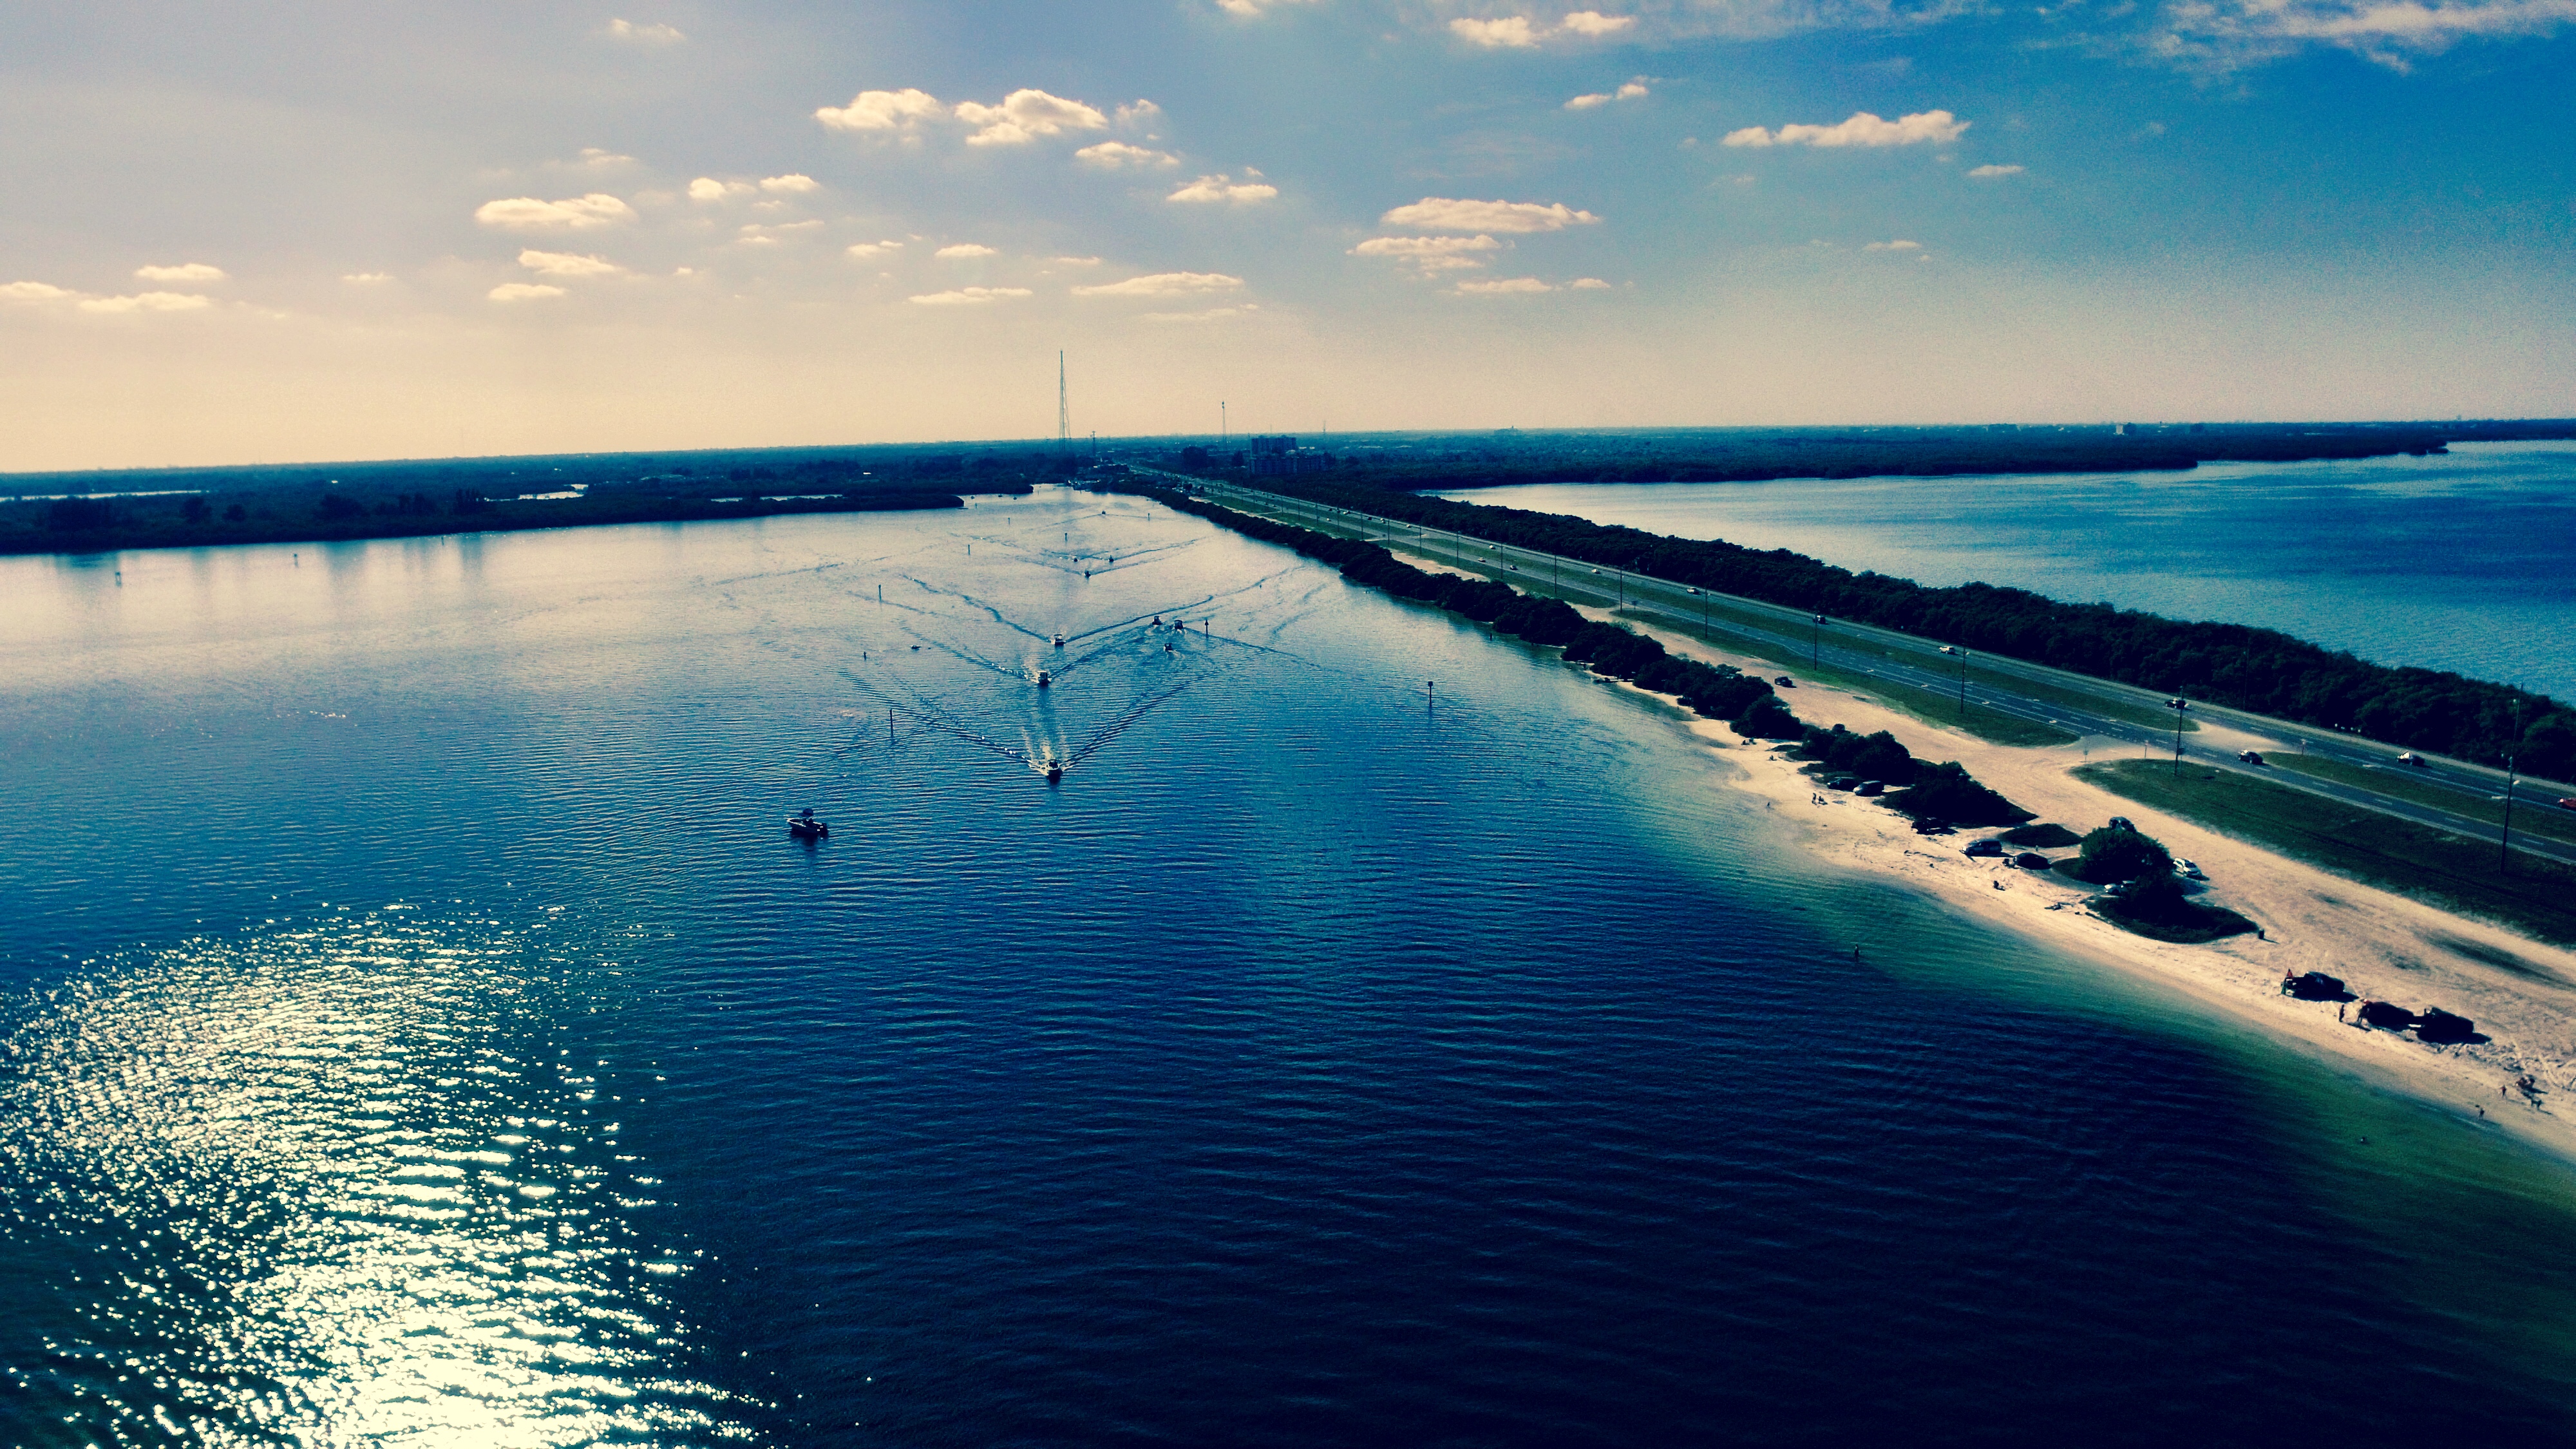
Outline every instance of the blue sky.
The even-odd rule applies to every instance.
[[[595,5],[0,7],[0,469],[1040,435],[1052,432],[1055,352],[1070,353],[1077,430],[1141,433],[1263,429],[2576,414],[2576,0],[2076,0],[2041,6],[1949,0],[1559,0],[1127,0],[1066,4],[607,4]]]

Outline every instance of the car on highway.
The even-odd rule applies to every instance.
[[[2562,797],[2555,802],[2559,807],[2576,811],[2576,798],[2568,798]]]
[[[2411,768],[2420,769],[2429,768],[2427,763],[2421,755],[2411,752],[2404,752],[2397,756],[2397,763]]]
[[[2264,764],[2264,759],[2260,752],[2249,749],[2241,752],[2238,757],[2241,762],[2249,765],[2260,766]]]

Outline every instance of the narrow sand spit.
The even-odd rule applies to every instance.
[[[1813,853],[1845,869],[1901,881],[1945,904],[2087,960],[2164,983],[2430,1103],[2488,1120],[2561,1156],[2576,1159],[2576,1116],[2554,1110],[2557,1091],[2576,1092],[2576,954],[2329,873],[2103,791],[2071,774],[2087,760],[2128,757],[2138,745],[2099,738],[2045,748],[1995,745],[1844,690],[1807,686],[1781,692],[1800,718],[1816,726],[1890,732],[1921,759],[1954,761],[2022,807],[2081,834],[2121,814],[2203,869],[2211,884],[2202,898],[2238,911],[2263,927],[2263,934],[2196,946],[2170,945],[2130,934],[2085,908],[2091,890],[2058,877],[1963,855],[1965,842],[1991,830],[1921,838],[1905,819],[1862,798],[1819,790],[1799,766],[1716,721],[1695,720],[1691,731],[1725,754],[1721,785],[1759,795]],[[2335,1004],[2298,1001],[2279,992],[2283,976],[2313,969],[2338,977],[2361,999],[2381,998],[2418,1011],[2435,1005],[2473,1019],[2486,1042],[2436,1048],[2403,1035],[2340,1023]],[[1679,655],[1772,677],[1778,665],[1706,646],[1685,633],[1586,607],[1585,616],[1639,629]],[[1417,566],[1458,574],[1452,565],[1402,549]],[[2516,1085],[2527,1073],[2542,1089],[2528,1094]]]

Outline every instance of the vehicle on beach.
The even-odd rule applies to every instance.
[[[2174,866],[2178,872],[2194,880],[2206,881],[2207,877],[2196,863],[2188,859],[2177,859]]]
[[[1864,797],[1877,797],[1883,795],[1885,787],[1882,781],[1864,781],[1856,787],[1855,794]]]
[[[816,817],[812,807],[804,808],[798,815],[787,818],[787,831],[793,838],[809,840],[827,838],[829,834],[828,824]]]
[[[1965,849],[1965,854],[1971,858],[1988,857],[2000,858],[2006,855],[2004,843],[1998,839],[1988,838],[1970,842]]]
[[[1052,644],[1054,648],[1061,649],[1066,646],[1066,638],[1062,633],[1058,633],[1052,636]]]
[[[1787,675],[1777,676],[1774,682],[1777,686],[1792,688],[1796,687],[1794,680]]]
[[[1050,688],[1051,683],[1051,676],[1049,670],[1039,669],[1036,673],[1034,682],[1037,688],[1042,689]]]

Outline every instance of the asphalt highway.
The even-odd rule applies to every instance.
[[[2168,709],[2165,695],[2017,660],[1971,653],[1945,655],[1939,642],[1839,620],[1819,624],[1805,612],[1732,595],[1703,594],[1687,585],[1473,538],[1417,529],[1403,522],[1231,484],[1134,466],[1134,471],[1191,489],[1231,507],[1345,537],[1365,538],[1520,584],[1647,616],[1668,627],[1695,632],[1704,602],[1725,612],[1708,623],[1761,644],[1775,658],[1806,659],[1956,699],[1965,679],[1965,699],[1976,707],[2080,735],[2145,746],[2171,759],[2177,735],[2134,722],[2139,711]],[[2179,737],[2185,764],[2237,771],[2472,839],[2493,838],[2498,827],[2483,820],[2354,785],[2238,762],[2237,751],[2301,751],[2356,763],[2392,768],[2398,747],[2196,702],[2189,709],[2200,730]],[[2437,757],[2410,778],[2475,799],[2498,800],[2506,787],[2502,772]],[[2516,813],[2559,809],[2551,802],[2576,788],[2526,779],[2516,791]],[[2576,865],[2576,846],[2515,830],[2514,850]],[[1886,650],[1940,661],[1937,666],[1886,656]],[[2100,705],[2126,709],[2130,719],[2106,711]],[[2015,685],[2041,686],[2047,698]]]

